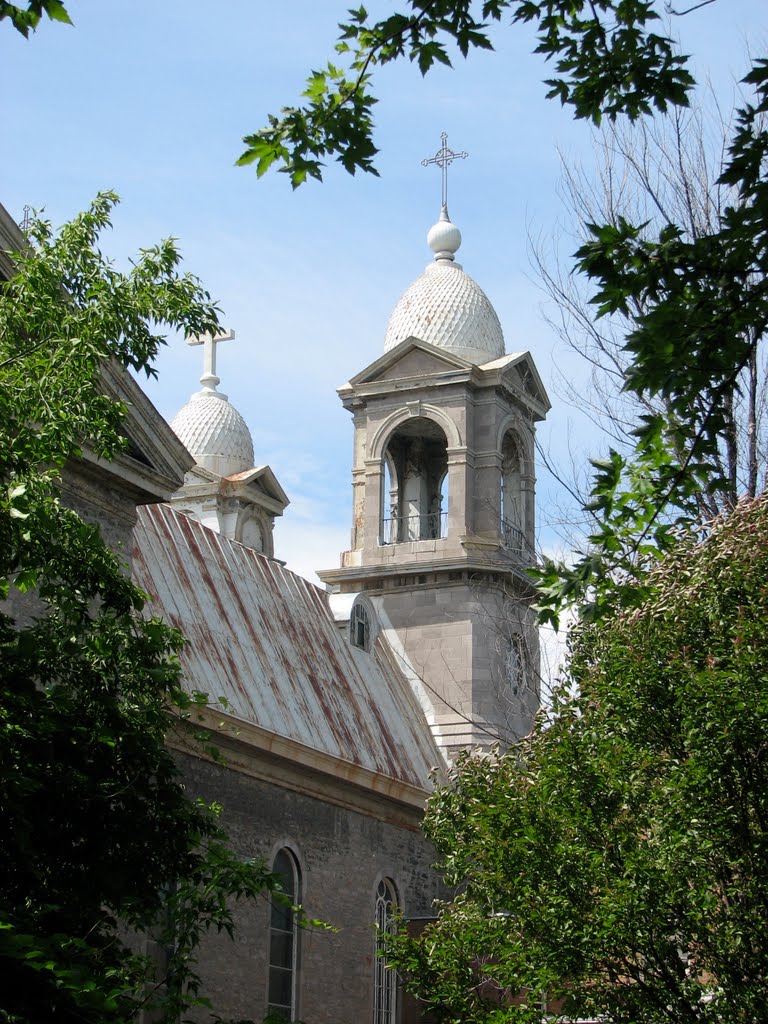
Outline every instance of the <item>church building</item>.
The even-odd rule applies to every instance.
[[[501,324],[487,296],[455,259],[462,239],[444,206],[428,234],[432,262],[398,300],[385,331],[382,355],[338,389],[354,433],[350,543],[337,566],[320,570],[324,591],[286,569],[273,540],[274,523],[290,506],[275,471],[257,463],[248,425],[218,386],[216,348],[232,335],[200,339],[204,365],[200,388],[167,426],[133,380],[108,368],[104,384],[127,403],[128,451],[112,464],[89,456],[67,476],[66,497],[85,517],[99,522],[109,542],[125,554],[136,582],[150,596],[149,609],[185,634],[182,662],[185,687],[210,695],[198,722],[213,733],[224,760],[211,760],[184,730],[170,734],[189,794],[223,804],[222,821],[238,854],[267,859],[295,902],[334,931],[298,929],[292,912],[268,901],[237,907],[235,938],[207,937],[200,965],[205,990],[222,1019],[262,1021],[268,1017],[314,1024],[415,1024],[421,1017],[376,949],[398,910],[414,928],[434,916],[434,900],[443,895],[420,823],[428,793],[460,749],[507,745],[528,732],[538,704],[539,651],[526,569],[535,559],[534,434],[550,405],[529,352],[506,354]],[[24,241],[1,207],[0,225],[13,249]]]

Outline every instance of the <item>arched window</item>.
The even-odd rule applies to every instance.
[[[368,650],[370,649],[370,621],[368,613],[364,605],[357,600],[353,605],[350,617],[350,642],[353,646]]]
[[[445,433],[437,423],[425,417],[415,417],[399,425],[390,438],[384,453],[384,492],[382,506],[381,544],[444,538],[447,532],[448,488],[448,474],[447,439]]]
[[[524,495],[522,484],[522,457],[519,443],[511,432],[505,436],[502,448],[501,505],[501,525],[505,546],[512,552],[522,557],[526,549],[526,521]]]
[[[279,876],[283,897],[279,899],[273,894],[271,902],[268,998],[267,1005],[268,1011],[289,1021],[294,1020],[296,1015],[296,1000],[298,953],[298,931],[296,917],[293,906],[300,902],[300,879],[297,861],[288,849],[283,848],[276,854],[273,865],[273,872]]]
[[[397,974],[388,964],[384,954],[387,936],[394,932],[397,897],[393,882],[388,879],[382,879],[377,888],[375,907],[375,920],[374,1003],[373,1024],[395,1024],[397,1011]]]

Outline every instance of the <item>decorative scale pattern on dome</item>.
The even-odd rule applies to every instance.
[[[254,461],[254,450],[251,434],[242,416],[219,392],[203,391],[192,396],[172,420],[171,427],[198,464],[222,476],[227,476],[252,468]]]
[[[193,457],[198,465],[223,477],[242,472],[253,467],[254,453],[252,437],[243,417],[229,402],[226,395],[216,391],[220,380],[216,373],[216,350],[218,344],[235,338],[234,331],[222,331],[215,335],[207,334],[187,337],[187,343],[204,348],[204,371],[200,379],[203,389],[193,395],[171,421],[171,427]]]
[[[474,363],[481,363],[503,356],[505,352],[503,333],[497,314],[485,293],[453,258],[461,243],[460,231],[449,220],[447,209],[443,206],[439,221],[429,230],[428,243],[435,253],[435,262],[429,265],[421,276],[412,283],[399,300],[391,316],[386,330],[384,350],[389,351],[411,335],[433,345],[452,351]]]
[[[385,337],[385,351],[390,350],[411,335],[438,347],[453,350],[473,362],[484,362],[504,355],[505,349],[502,329],[496,313],[484,292],[457,264],[440,262],[433,263],[404,293],[391,315]]]

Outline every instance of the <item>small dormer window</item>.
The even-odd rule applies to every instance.
[[[351,645],[365,650],[369,650],[370,640],[370,620],[368,612],[364,605],[356,601],[352,608],[350,619],[350,641]]]

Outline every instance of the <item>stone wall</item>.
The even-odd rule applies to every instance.
[[[106,474],[84,473],[81,466],[75,464],[67,467],[62,479],[62,502],[79,514],[84,521],[98,524],[104,541],[128,567],[131,553],[132,530],[136,522],[136,503],[130,494],[126,494],[116,473],[112,479]]]
[[[271,859],[282,845],[293,851],[301,871],[302,901],[308,916],[320,918],[337,929],[334,933],[308,930],[301,931],[297,1018],[308,1024],[364,1024],[371,1020],[374,949],[374,894],[381,877],[393,879],[405,914],[414,918],[432,917],[433,900],[440,894],[438,879],[430,867],[436,855],[418,830],[397,821],[397,815],[382,802],[382,819],[269,784],[219,765],[179,754],[189,794],[219,801],[225,808],[222,821],[238,854]],[[238,908],[234,943],[225,936],[209,937],[204,946],[201,964],[205,990],[222,1018],[262,1020],[266,1009],[269,908],[267,899]]]
[[[444,582],[441,576],[436,582],[383,592],[370,600],[397,632],[397,637],[425,689],[432,708],[439,742],[451,759],[463,746],[488,746],[498,739],[506,746],[529,732],[539,701],[539,648],[533,613],[510,582],[487,582],[488,574],[479,573],[459,583]],[[510,643],[519,641],[521,649],[520,678],[509,678],[507,661]]]

